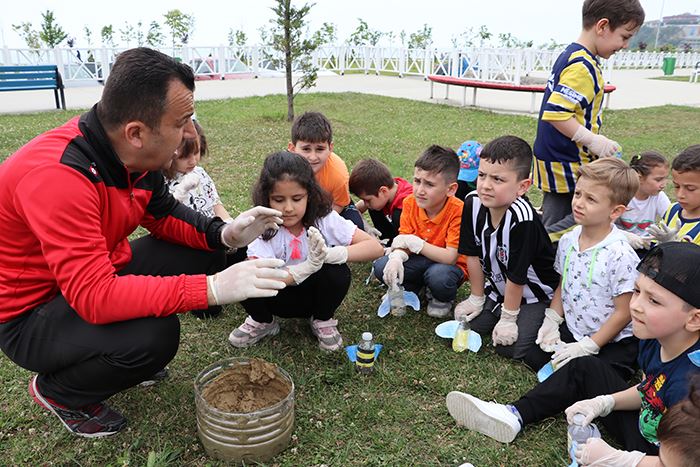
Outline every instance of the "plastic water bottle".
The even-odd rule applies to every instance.
[[[375,346],[371,332],[364,332],[360,343],[358,344],[356,356],[356,368],[358,372],[365,374],[373,373],[375,360]]]
[[[468,347],[469,335],[470,331],[470,327],[467,320],[463,317],[460,321],[454,337],[452,341],[452,347],[455,352],[461,352],[465,351]]]
[[[405,315],[406,311],[406,305],[404,295],[404,290],[403,286],[397,284],[390,287],[388,294],[389,294],[390,306],[390,312],[392,316],[400,317]]]
[[[573,418],[573,423],[568,426],[567,435],[567,445],[569,454],[572,460],[571,466],[578,466],[577,462],[575,458],[575,450],[577,445],[584,444],[590,438],[600,438],[601,436],[599,431],[596,425],[592,423],[584,426],[585,419],[585,415],[576,413]]]

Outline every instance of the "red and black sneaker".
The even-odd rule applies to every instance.
[[[37,384],[37,376],[33,376],[29,384],[29,393],[37,404],[56,415],[65,427],[74,434],[84,437],[101,437],[116,434],[126,426],[127,422],[125,417],[104,403],[89,404],[78,409],[70,409],[40,394]]]

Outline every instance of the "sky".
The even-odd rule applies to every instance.
[[[433,44],[438,47],[451,47],[451,39],[471,27],[475,32],[483,24],[494,34],[509,33],[521,40],[533,40],[535,46],[551,42],[567,43],[576,39],[580,30],[580,18],[581,0],[499,0],[485,1],[463,0],[316,0],[308,16],[310,30],[315,30],[325,22],[335,23],[339,43],[344,42],[357,26],[359,17],[367,22],[370,28],[385,32],[393,31],[397,37],[402,29],[408,34],[418,31],[426,24],[432,28]],[[119,43],[119,30],[127,23],[134,25],[139,21],[146,25],[155,20],[163,25],[163,13],[176,8],[195,17],[195,29],[190,39],[190,45],[215,46],[227,44],[227,34],[230,29],[241,30],[247,34],[249,46],[259,42],[259,28],[267,26],[274,13],[269,8],[276,3],[272,0],[202,0],[192,1],[168,0],[124,0],[99,2],[83,0],[46,1],[22,0],[16,8],[4,8],[0,17],[0,45],[11,47],[25,47],[24,40],[11,28],[14,23],[31,22],[37,30],[41,22],[41,12],[48,10],[53,11],[58,24],[76,40],[76,45],[83,48],[87,45],[83,34],[84,26],[89,25],[99,44],[99,31],[103,26],[111,24]],[[648,20],[658,19],[663,11],[664,16],[688,12],[700,15],[700,0],[641,0]],[[293,0],[293,5],[300,6],[305,0]]]

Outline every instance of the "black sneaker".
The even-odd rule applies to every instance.
[[[169,377],[169,372],[167,367],[166,367],[151,376],[137,385],[141,387],[148,387],[156,384],[163,381]]]
[[[101,437],[116,434],[126,426],[127,422],[125,417],[104,403],[89,404],[78,409],[70,409],[42,396],[37,388],[37,376],[34,376],[29,385],[29,392],[35,402],[58,417],[62,424],[71,432],[81,437]]]

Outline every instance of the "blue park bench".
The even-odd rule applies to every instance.
[[[26,66],[0,66],[0,91],[42,90],[47,89],[53,90],[57,109],[66,109],[63,81],[56,65],[28,65]]]

